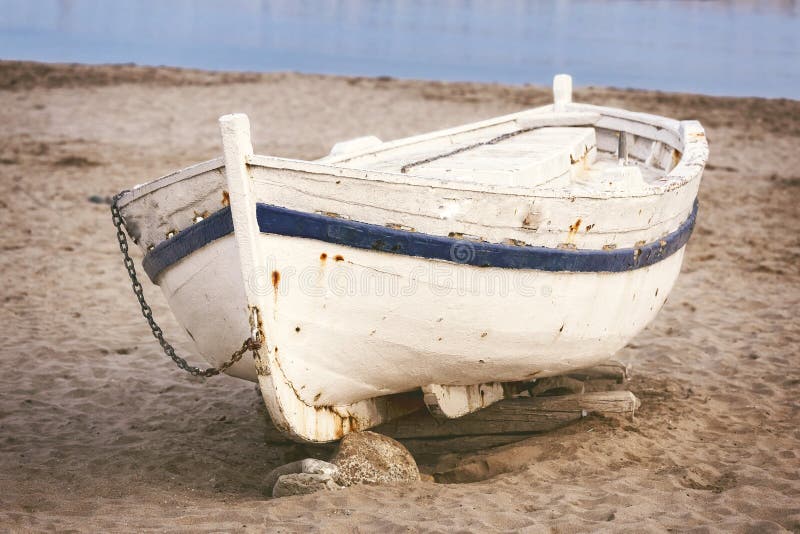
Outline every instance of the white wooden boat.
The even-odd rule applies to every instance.
[[[696,196],[709,150],[700,123],[571,102],[571,78],[561,74],[554,79],[555,104],[455,128],[386,143],[370,137],[337,144],[328,157],[312,162],[253,155],[247,116],[230,114],[219,119],[225,157],[197,164],[123,193],[116,202],[128,233],[144,251],[143,269],[162,290],[175,316],[208,363],[221,365],[249,336],[263,341],[252,358],[243,358],[226,371],[234,376],[258,382],[274,424],[297,440],[331,441],[351,431],[367,429],[414,407],[415,391],[439,416],[456,417],[488,405],[514,390],[513,385],[606,362],[654,318],[675,282],[696,216]]]

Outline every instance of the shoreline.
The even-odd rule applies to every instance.
[[[550,90],[550,84],[489,82],[464,80],[441,80],[388,76],[368,76],[292,71],[253,71],[213,70],[163,65],[143,65],[135,63],[70,63],[0,59],[0,90],[21,90],[39,87],[55,88],[62,87],[97,86],[119,85],[125,83],[143,83],[201,85],[229,83],[256,83],[286,76],[316,77],[357,81],[366,80],[412,84],[434,85],[500,87],[523,90],[527,89]],[[800,102],[800,98],[722,95],[628,87],[580,84],[575,86],[575,91],[603,91],[647,94],[667,97],[690,96],[733,100],[774,101],[790,103]],[[78,75],[90,75],[90,80],[76,80]]]

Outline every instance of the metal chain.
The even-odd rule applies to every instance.
[[[246,352],[252,351],[255,358],[257,355],[255,351],[261,347],[260,335],[257,330],[243,342],[241,348],[234,352],[229,359],[218,367],[203,369],[188,364],[186,360],[177,355],[174,348],[164,337],[162,330],[153,317],[152,310],[145,298],[142,286],[138,279],[133,261],[128,252],[129,247],[126,234],[123,228],[125,224],[116,204],[123,193],[114,196],[111,205],[112,220],[117,232],[117,237],[124,264],[131,281],[133,291],[140,305],[142,313],[151,329],[153,335],[163,349],[164,353],[172,359],[179,368],[195,376],[212,377],[225,371],[241,359]]]

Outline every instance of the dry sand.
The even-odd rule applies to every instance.
[[[89,195],[106,195],[220,153],[216,118],[238,110],[251,116],[256,152],[298,158],[319,158],[338,140],[368,134],[390,139],[476,120],[549,102],[547,89],[284,74],[254,75],[124,67],[49,66],[0,62],[0,223],[2,227],[0,345],[0,530],[260,530],[267,526],[278,531],[543,531],[800,531],[800,402],[800,321],[800,101],[739,99],[591,88],[577,90],[575,99],[703,121],[713,151],[701,190],[699,224],[690,243],[682,275],[658,319],[619,355],[635,367],[631,388],[644,402],[635,422],[591,417],[571,427],[496,450],[434,458],[422,468],[444,483],[425,482],[405,487],[360,487],[302,497],[266,500],[261,482],[273,466],[306,454],[299,446],[266,446],[264,412],[252,384],[227,377],[202,381],[178,371],[161,353],[140,315],[121,264],[107,206],[87,202]],[[147,282],[145,290],[165,328],[181,348],[188,349],[158,290]]]

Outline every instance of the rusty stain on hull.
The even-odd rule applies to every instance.
[[[537,230],[541,221],[541,215],[533,212],[529,212],[523,219],[522,223],[522,227],[528,229]]]
[[[575,237],[580,229],[582,221],[582,218],[579,217],[574,223],[570,225],[568,233],[567,240],[563,245],[566,246],[559,245],[559,248],[577,248],[574,242]]]
[[[269,366],[261,356],[261,352],[267,345],[267,338],[265,334],[264,327],[260,311],[257,306],[248,306],[250,312],[249,317],[250,329],[257,337],[257,339],[260,343],[260,347],[253,351],[254,362],[257,375],[262,376],[269,376],[271,373]]]
[[[671,169],[670,170],[675,168],[678,164],[680,161],[682,155],[681,152],[676,149],[673,149],[672,154],[672,160]]]
[[[384,225],[388,228],[405,231],[408,232],[414,232],[416,231],[414,227],[409,226],[396,223],[393,223],[389,222]]]
[[[273,288],[277,291],[280,281],[280,275],[279,271],[275,270],[273,270],[271,275]]]
[[[208,210],[205,210],[201,212],[196,211],[198,210],[193,210],[194,216],[193,214],[192,222],[195,223],[199,222],[203,220],[209,216],[209,214]]]

